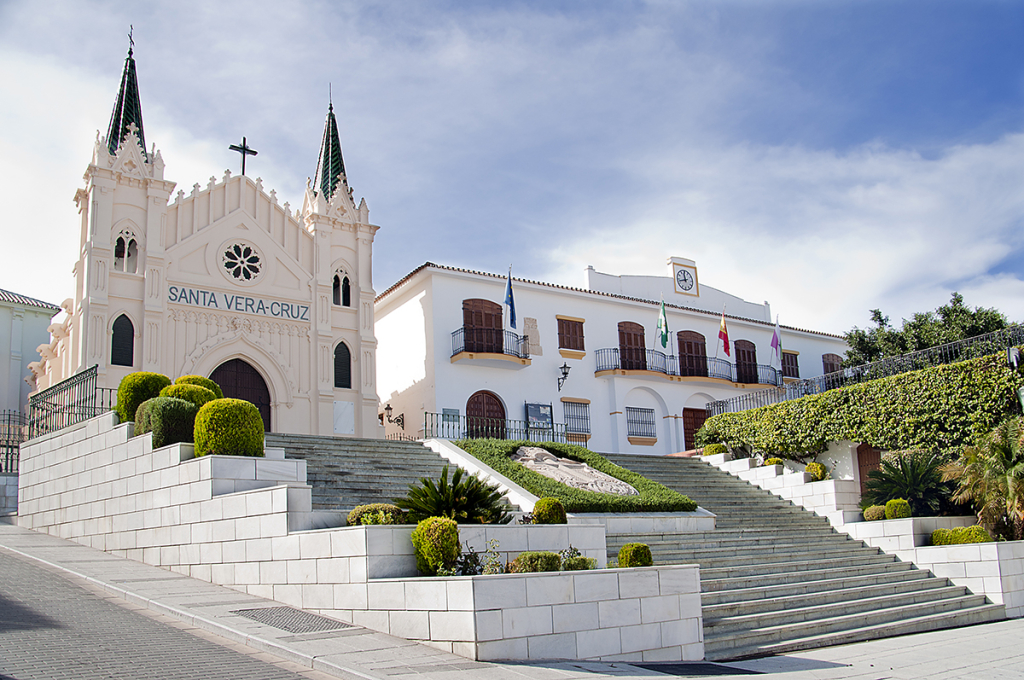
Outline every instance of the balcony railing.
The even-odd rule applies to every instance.
[[[583,444],[583,438],[577,433],[568,432],[564,423],[553,423],[548,427],[540,427],[525,420],[515,420],[444,414],[425,412],[424,417],[424,429],[423,438],[456,439],[468,439],[491,438],[509,440],[548,441]]]
[[[496,329],[486,329],[468,328],[462,327],[452,332],[452,357],[462,352],[475,353],[485,353],[502,354],[525,359],[529,359],[529,344],[527,335],[520,336],[511,331]]]
[[[28,431],[28,419],[23,413],[16,411],[2,411],[0,415],[0,473],[11,474],[18,474],[18,460],[20,444],[27,439]]]
[[[880,378],[1006,351],[1008,348],[1024,344],[1024,325],[1016,324],[998,331],[858,366],[843,369],[812,378],[792,382],[781,387],[738,396],[727,400],[711,402],[706,407],[708,417],[728,412],[737,412],[790,400]]]
[[[97,366],[92,366],[51,387],[29,397],[29,437],[34,438],[81,422],[113,409],[116,403],[116,388],[97,388]]]
[[[679,357],[650,349],[632,349],[608,348],[596,350],[597,371],[618,370],[646,370],[670,376],[718,378],[736,383],[751,383],[771,385],[780,385],[782,381],[780,371],[770,366],[757,364],[744,364],[736,365],[722,359],[710,357],[682,357],[682,366]]]

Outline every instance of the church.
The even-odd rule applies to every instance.
[[[371,262],[376,227],[370,223],[365,199],[356,204],[346,176],[333,104],[329,108],[314,178],[307,186],[301,210],[294,210],[256,179],[228,171],[186,191],[164,177],[164,161],[155,144],[147,150],[134,56],[129,50],[106,136],[98,134],[83,186],[74,197],[81,217],[80,254],[73,271],[76,282],[74,296],[62,304],[66,320],[51,327],[51,343],[40,347],[41,360],[30,365],[38,391],[96,365],[99,388],[116,388],[123,376],[135,371],[155,371],[171,377],[196,373],[214,379],[228,396],[246,399],[259,406],[267,431],[362,437],[382,437],[376,389],[376,350]]]

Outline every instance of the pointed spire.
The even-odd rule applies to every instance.
[[[111,117],[106,139],[108,151],[111,155],[115,155],[118,147],[130,131],[134,131],[138,136],[143,156],[148,159],[145,142],[141,106],[137,81],[136,66],[133,54],[134,42],[130,31],[129,35],[130,45],[124,68],[119,91]]]
[[[332,197],[340,180],[347,189],[347,183],[336,119],[333,110],[333,102],[330,102],[318,164],[314,179],[314,189],[320,193],[328,200]]]

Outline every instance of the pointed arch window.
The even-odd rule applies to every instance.
[[[341,305],[345,307],[351,307],[351,288],[349,279],[347,276],[342,279],[341,288]]]
[[[351,354],[349,349],[344,342],[339,342],[334,351],[334,388],[351,389],[352,385],[351,378]]]
[[[134,366],[134,327],[131,321],[126,315],[122,314],[114,322],[112,328],[111,355],[110,361],[111,365],[124,366]]]
[[[138,247],[136,239],[127,234],[123,234],[118,236],[115,242],[114,253],[114,270],[130,273],[137,273],[138,267]]]
[[[332,294],[333,304],[337,306],[351,307],[351,285],[349,277],[342,272],[334,274],[332,288]]]
[[[339,274],[335,274],[333,278],[332,293],[332,300],[334,305],[339,306],[341,305],[341,282]]]

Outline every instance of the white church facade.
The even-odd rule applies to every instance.
[[[51,341],[31,367],[39,390],[96,365],[100,387],[114,388],[131,371],[154,371],[173,377],[197,373],[217,380],[227,395],[249,399],[261,409],[267,431],[364,437],[379,437],[371,257],[376,227],[370,223],[365,199],[356,206],[346,177],[333,105],[329,110],[314,181],[308,185],[301,210],[294,210],[254,178],[227,172],[185,192],[164,177],[164,160],[154,146],[146,150],[134,59],[130,50],[106,138],[98,134],[83,186],[74,196],[81,216],[80,257],[74,268],[76,294],[65,303],[66,319],[52,328]]]
[[[700,284],[695,261],[671,257],[666,276],[618,276],[587,269],[587,288],[572,288],[543,282],[512,279],[517,326],[511,329],[506,298],[507,276],[425,263],[382,293],[376,300],[379,395],[389,409],[388,436],[464,436],[468,434],[544,438],[546,428],[602,452],[662,455],[692,448],[709,403],[836,370],[848,344],[839,336],[781,325],[781,352],[772,347],[775,324],[768,303],[756,304]],[[669,335],[662,347],[658,324],[664,298]],[[731,348],[728,357],[719,338],[723,311]]]

